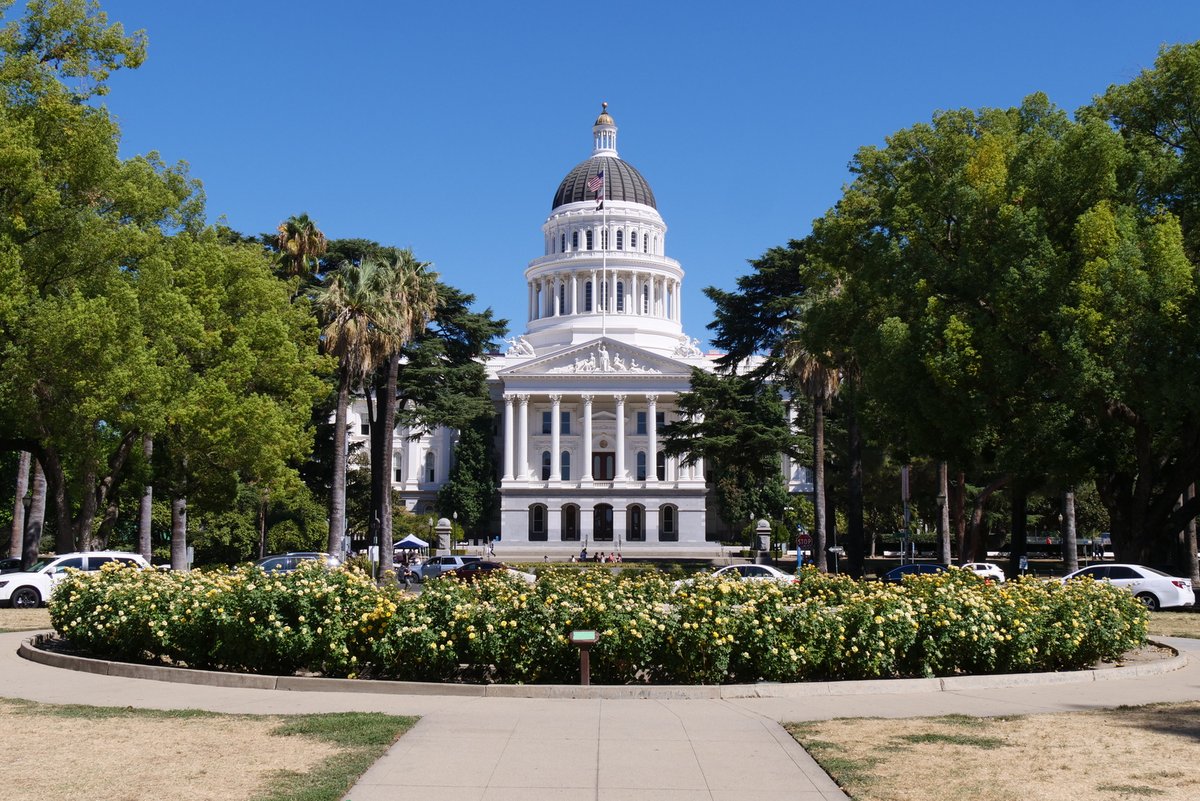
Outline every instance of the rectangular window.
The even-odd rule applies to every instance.
[[[549,410],[542,413],[542,434],[551,434],[552,418],[552,414]]]
[[[399,467],[394,470],[394,483],[402,483],[402,471]]]
[[[655,421],[656,419],[656,426],[659,432],[661,432],[664,426],[665,422],[665,412],[656,412]]]
[[[571,412],[567,411],[560,411],[560,433],[564,435],[571,435]]]
[[[586,246],[586,250],[593,250],[593,231],[588,229],[585,233]]]
[[[365,422],[360,424],[360,434],[367,437],[370,433],[370,422]]]
[[[636,413],[636,428],[635,433],[638,435],[647,435],[647,413],[644,411],[640,411]]]

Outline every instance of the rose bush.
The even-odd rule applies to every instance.
[[[467,584],[449,579],[430,581],[419,596],[374,586],[364,574],[307,563],[292,574],[267,574],[251,566],[231,571],[176,573],[107,566],[97,573],[71,573],[51,597],[50,610],[55,628],[76,646],[98,656],[124,660],[165,660],[194,667],[287,674],[300,671],[332,676],[371,676],[410,680],[527,683],[570,683],[578,680],[578,651],[567,639],[573,629],[597,629],[601,638],[592,651],[592,678],[597,683],[705,683],[906,677],[1076,669],[1114,658],[1144,642],[1147,616],[1141,604],[1124,590],[1088,580],[1065,584],[1027,580],[994,586],[962,571],[914,577],[897,586],[806,572],[797,583],[721,580],[705,575],[675,585],[655,570],[616,576],[606,569],[545,569],[535,586],[501,573]]]

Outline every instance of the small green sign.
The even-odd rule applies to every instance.
[[[576,630],[571,632],[570,637],[570,641],[574,644],[592,644],[598,642],[598,632],[594,630]]]

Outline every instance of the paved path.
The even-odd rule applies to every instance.
[[[1168,640],[1190,657],[1185,668],[1163,675],[1072,684],[1032,684],[1020,687],[936,692],[881,693],[797,698],[701,700],[575,700],[386,695],[220,688],[94,675],[43,666],[17,657],[16,648],[26,634],[0,634],[0,695],[47,702],[168,708],[192,708],[241,713],[288,713],[360,710],[419,715],[423,719],[368,771],[346,797],[352,801],[450,800],[501,801],[659,799],[679,801],[755,798],[764,801],[844,801],[845,796],[779,725],[780,721],[822,719],[837,716],[905,717],[954,713],[981,715],[1030,713],[1200,699],[1200,640]]]

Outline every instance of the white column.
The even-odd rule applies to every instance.
[[[502,481],[507,482],[513,480],[514,441],[513,396],[504,394],[504,424],[503,477]]]
[[[516,479],[523,481],[528,480],[528,411],[530,395],[526,394],[521,394],[517,396],[519,404],[517,439],[517,462],[514,469]]]
[[[569,313],[573,315],[577,313],[577,309],[579,300],[578,297],[577,272],[573,271],[571,275],[570,302],[570,309]]]
[[[657,441],[656,412],[657,394],[647,394],[646,398],[647,404],[647,481],[652,483],[657,481]]]
[[[583,462],[581,476],[581,481],[588,482],[593,481],[592,466],[592,395],[582,395],[584,406],[583,433]]]
[[[615,480],[620,481],[625,481],[625,450],[626,446],[625,435],[625,402],[626,396],[618,393],[614,398],[616,406],[615,410],[616,416],[616,431]]]
[[[532,320],[536,319],[535,289],[535,285],[532,281],[527,284],[528,292],[528,300],[527,319]]]
[[[702,456],[695,461],[693,468],[693,472],[694,476],[697,480],[704,481],[705,477],[704,468],[704,461]],[[702,423],[704,419],[703,413],[696,414],[696,419],[698,423]]]
[[[551,470],[550,481],[555,484],[561,480],[560,422],[560,408],[561,394],[553,394],[549,396],[551,401]]]
[[[600,288],[597,279],[597,270],[591,270],[591,283],[592,289],[591,296],[592,304],[591,313],[595,314],[599,313],[599,296]]]

